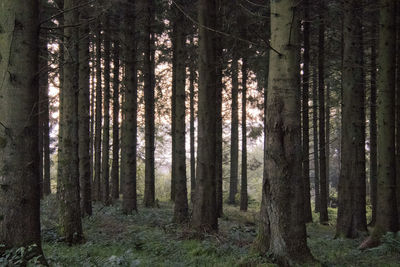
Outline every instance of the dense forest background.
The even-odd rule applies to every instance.
[[[400,44],[400,6],[395,0],[270,0],[80,0],[0,0],[0,266],[46,265],[57,266],[146,266],[265,266],[275,264],[282,266],[368,266],[372,265],[397,266],[400,261]]]

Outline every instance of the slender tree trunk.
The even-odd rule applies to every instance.
[[[198,115],[198,145],[197,168],[195,199],[193,210],[192,224],[195,229],[199,231],[218,231],[218,217],[216,203],[216,176],[215,161],[216,157],[215,153],[216,139],[216,90],[217,78],[216,67],[217,61],[215,52],[216,50],[216,40],[214,32],[208,30],[204,27],[216,28],[216,0],[200,0],[198,4],[198,18],[200,25],[206,26],[199,28],[199,92]]]
[[[331,103],[330,90],[330,84],[326,84],[326,92],[325,99],[326,97],[325,104],[326,104],[325,109],[325,139],[326,147],[325,145],[326,163],[326,188],[327,202],[327,206],[329,206],[330,190],[330,107]]]
[[[155,167],[154,163],[155,137],[154,112],[154,78],[153,74],[154,60],[152,56],[152,49],[154,49],[154,40],[152,32],[152,26],[154,19],[153,0],[141,0],[141,10],[143,18],[142,20],[143,24],[144,36],[143,40],[144,58],[143,69],[145,109],[145,179],[144,202],[145,207],[153,207],[155,204]]]
[[[101,62],[102,56],[101,48],[102,44],[101,29],[101,24],[99,23],[96,30],[96,91],[95,125],[94,142],[95,142],[94,155],[95,160],[94,167],[94,174],[93,193],[93,200],[97,201],[101,200],[101,139],[102,117],[102,66]]]
[[[222,106],[223,98],[222,100],[223,82],[223,68],[224,64],[223,49],[223,40],[222,36],[218,34],[219,35],[215,35],[216,41],[215,40],[216,48],[215,46],[216,68],[216,134],[215,161],[216,197],[216,212],[218,217],[222,217],[223,213],[223,146],[223,125],[222,110]],[[224,4],[224,0],[217,1],[216,10],[217,13],[216,18],[216,29],[222,30],[222,20]]]
[[[79,43],[79,85],[78,106],[79,126],[78,124],[79,146],[79,172],[80,188],[81,208],[82,216],[90,215],[92,214],[91,191],[91,180],[90,157],[89,153],[90,139],[89,125],[90,123],[90,76],[89,61],[90,57],[89,52],[89,47],[90,43],[89,36],[90,31],[88,22],[89,16],[87,7],[80,9],[80,23],[81,25],[79,31],[80,36]]]
[[[400,228],[400,14],[400,4],[397,2],[396,29],[397,36],[396,57],[396,106],[395,104],[396,112],[396,135],[395,139],[396,145],[396,185],[397,189],[396,192],[397,200],[398,218],[399,230]]]
[[[382,234],[389,231],[394,232],[399,230],[396,197],[395,145],[395,72],[396,30],[396,2],[388,0],[380,0],[380,7],[379,32],[379,43],[378,47],[379,51],[378,63],[377,96],[377,160],[378,164],[377,197],[377,214],[375,227],[372,233],[372,241],[379,240]]]
[[[171,106],[171,137],[172,141],[171,162],[171,194],[170,192],[171,201],[175,201],[176,179],[176,134],[175,136],[176,130],[176,119],[175,121],[176,113],[176,93],[177,61],[177,49],[176,51],[177,33],[174,27],[172,31],[172,48],[173,52],[172,59],[172,83]],[[174,13],[173,16],[177,16]],[[174,20],[174,18],[171,19]],[[176,27],[176,25],[173,26]]]
[[[124,21],[124,33],[125,43],[130,44],[129,46],[124,46],[124,54],[126,71],[125,76],[125,91],[123,105],[122,117],[121,150],[122,157],[121,162],[121,178],[123,197],[122,205],[124,213],[131,214],[134,210],[137,211],[136,173],[137,165],[137,108],[137,69],[136,64],[137,58],[136,54],[137,44],[135,36],[136,30],[136,13],[135,0],[129,0],[126,4],[126,11]]]
[[[94,150],[95,152],[94,146],[94,142],[95,134],[94,130],[95,122],[95,78],[96,67],[95,64],[96,58],[95,51],[95,47],[94,43],[95,41],[93,37],[93,33],[90,33],[90,48],[91,66],[90,77],[91,81],[90,86],[90,138],[89,152],[90,160],[90,171],[91,193],[92,199],[93,201],[94,183]]]
[[[238,60],[237,51],[238,47],[234,46],[232,51],[233,55],[231,67],[232,75],[232,87],[231,120],[231,140],[230,157],[231,155],[230,171],[229,204],[235,204],[236,200],[235,197],[237,193],[238,175],[238,163],[239,139],[239,135],[238,130],[239,126],[238,103]]]
[[[110,205],[110,188],[109,184],[110,172],[109,160],[110,160],[109,154],[110,148],[110,99],[111,98],[110,91],[110,63],[111,59],[110,55],[111,51],[110,46],[111,46],[110,33],[110,16],[108,12],[104,16],[104,74],[103,72],[104,77],[103,106],[103,122],[102,155],[101,168],[102,166],[101,175],[101,199],[104,205]]]
[[[195,96],[195,75],[196,75],[195,71],[195,67],[193,63],[193,60],[191,60],[189,66],[189,72],[190,70],[189,77],[190,102],[190,170],[191,176],[190,174],[191,194],[191,201],[193,204],[194,200],[195,191],[196,183],[196,177],[195,164],[196,166],[195,159],[196,161],[195,154],[195,124],[194,126],[195,120],[195,100],[194,102]],[[193,44],[193,36],[190,40],[191,47]],[[192,54],[191,57],[192,59]]]
[[[247,115],[247,110],[246,106],[247,98],[247,81],[248,77],[247,70],[247,57],[243,57],[242,60],[242,158],[241,181],[240,210],[247,211],[248,204],[247,181],[247,127],[246,123]]]
[[[42,29],[40,33],[39,44],[39,91],[39,148],[40,154],[39,161],[41,196],[41,198],[50,194],[50,171],[49,126],[49,105],[48,90],[49,84],[48,80],[49,76],[48,71],[48,66],[49,54],[47,46],[48,42],[48,30]],[[46,16],[47,6],[45,3],[40,3],[40,19],[42,20]]]
[[[367,232],[365,201],[366,187],[365,182],[366,178],[365,167],[365,111],[364,104],[365,93],[363,77],[363,47],[361,42],[362,28],[361,22],[360,1],[353,0],[344,2],[344,57],[342,74],[343,90],[342,120],[343,124],[341,136],[342,135],[341,166],[338,191],[339,205],[336,231],[336,235],[351,238],[357,237],[360,233]]]
[[[280,265],[294,265],[312,261],[312,256],[307,246],[306,235],[306,229],[304,221],[304,203],[303,179],[301,173],[302,168],[300,98],[298,89],[300,85],[299,52],[298,48],[300,44],[299,12],[295,12],[297,2],[293,0],[282,0],[280,1],[271,1],[271,29],[273,29],[271,37],[271,46],[280,51],[281,55],[273,51],[270,52],[268,96],[266,124],[267,134],[266,144],[268,148],[265,165],[268,170],[263,186],[263,200],[260,213],[265,217],[261,221],[269,233],[265,247],[277,260]]]
[[[309,0],[304,0],[303,4],[304,12],[303,36],[304,40],[303,65],[302,109],[302,127],[303,131],[302,136],[303,146],[302,144],[303,156],[303,168],[304,190],[304,202],[305,222],[312,222],[311,198],[310,193],[310,180],[309,143],[309,103],[308,105],[309,97],[310,75],[310,7]]]
[[[325,73],[324,67],[325,57],[325,14],[325,5],[324,0],[319,0],[319,31],[318,54],[318,92],[319,124],[319,140],[320,176],[320,210],[319,208],[320,216],[320,223],[325,223],[329,221],[327,210],[327,198],[326,185],[327,181],[326,172],[326,152],[325,145],[326,147],[325,136],[325,83],[324,79]]]
[[[39,164],[38,159],[39,155],[38,136],[38,110],[37,106],[39,89],[37,81],[39,51],[37,50],[39,24],[38,1],[6,0],[1,2],[0,19],[0,28],[2,32],[0,51],[0,76],[4,77],[0,90],[0,168],[2,172],[0,180],[0,244],[6,245],[0,249],[0,257],[9,248],[29,247],[34,244],[38,246],[31,257],[41,255],[40,224]],[[42,255],[41,261],[46,264]]]
[[[371,33],[372,36],[371,41],[371,49],[370,86],[370,150],[370,195],[372,210],[372,216],[370,224],[372,226],[374,226],[376,221],[377,205],[377,144],[377,120],[376,115],[377,87],[376,83],[377,69],[377,65],[376,61],[377,57],[376,45],[377,33],[377,20],[375,12],[369,16],[373,16],[373,19]]]
[[[78,41],[79,32],[77,27],[64,27],[64,45],[68,53],[65,52],[63,92],[63,119],[62,139],[58,163],[60,166],[60,173],[58,173],[59,191],[58,197],[59,199],[59,213],[61,233],[67,243],[72,244],[80,243],[83,239],[80,204],[79,171],[78,144],[78,98],[79,84],[78,80],[79,72]],[[67,25],[73,25],[79,23],[79,15],[77,10],[64,13],[64,23]],[[78,5],[78,0],[64,0],[64,10],[68,10]]]
[[[186,67],[186,54],[185,56],[186,36],[184,30],[185,20],[184,15],[174,6],[175,15],[176,13],[173,29],[175,31],[176,41],[173,45],[175,45],[175,50],[176,75],[175,110],[175,117],[172,118],[175,122],[175,131],[174,135],[176,139],[174,150],[175,152],[175,192],[174,221],[178,223],[187,222],[189,218],[187,192],[186,162],[185,135],[186,135],[185,116],[186,111],[185,100]],[[183,6],[183,2],[179,1],[180,6]]]
[[[113,121],[112,129],[113,133],[112,150],[112,158],[111,181],[111,196],[113,200],[119,199],[119,178],[120,174],[119,163],[119,154],[120,148],[119,141],[119,126],[120,104],[120,99],[119,101],[120,93],[119,89],[120,85],[120,49],[119,32],[119,28],[120,20],[119,15],[116,15],[113,23],[114,27],[113,32],[114,30],[113,51],[112,50],[113,58],[113,116],[112,123]]]
[[[318,212],[320,211],[320,189],[319,168],[319,164],[320,162],[319,157],[318,134],[318,105],[317,74],[316,69],[313,69],[313,74],[312,78],[313,80],[312,84],[313,102],[313,141],[314,163],[314,180],[315,202],[315,211]]]

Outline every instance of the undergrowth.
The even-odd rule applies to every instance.
[[[239,211],[238,207],[225,205],[223,217],[219,221],[219,234],[199,235],[190,229],[189,225],[181,226],[172,223],[173,204],[168,202],[160,202],[160,207],[152,209],[139,206],[139,212],[132,215],[126,215],[122,214],[119,201],[112,206],[106,207],[95,205],[93,216],[83,219],[83,224],[86,242],[77,246],[69,246],[63,243],[58,233],[57,209],[53,195],[42,202],[42,232],[44,253],[50,266],[175,266],[276,266],[267,258],[252,251],[252,244],[256,235],[258,219],[258,208],[256,204],[250,206],[250,210],[245,213]],[[324,266],[400,266],[400,234],[389,233],[383,239],[383,245],[377,248],[361,251],[356,248],[364,240],[361,238],[353,240],[345,239],[334,239],[336,215],[336,209],[329,209],[330,225],[322,225],[318,224],[318,216],[314,213],[314,223],[307,224],[308,244],[314,257]]]

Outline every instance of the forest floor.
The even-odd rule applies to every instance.
[[[158,208],[150,209],[139,206],[139,213],[127,216],[122,214],[119,201],[113,206],[105,207],[95,204],[93,217],[83,219],[84,234],[87,240],[83,245],[69,246],[60,241],[57,231],[57,210],[54,195],[42,201],[42,232],[44,253],[51,266],[183,266],[274,266],[269,258],[260,255],[252,251],[252,243],[256,235],[256,221],[258,217],[258,208],[252,207],[245,213],[239,211],[238,207],[226,206],[223,217],[219,222],[220,229],[219,234],[199,237],[187,227],[181,227],[171,222],[173,211],[173,203],[161,202]],[[400,239],[387,237],[385,243],[380,247],[363,251],[356,249],[363,239],[350,240],[344,239],[334,239],[334,225],[321,225],[317,222],[308,224],[308,244],[315,258],[321,262],[321,266],[400,266]],[[336,213],[335,209],[330,209],[330,221],[335,222]],[[318,221],[315,213],[314,221]]]

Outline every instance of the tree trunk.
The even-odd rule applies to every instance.
[[[112,50],[113,58],[113,116],[112,123],[113,121],[112,129],[113,133],[112,150],[112,158],[111,181],[111,196],[113,200],[119,199],[119,177],[120,173],[119,166],[119,153],[120,149],[119,142],[119,125],[120,105],[120,101],[119,99],[120,93],[119,89],[120,85],[120,47],[119,34],[120,20],[119,15],[116,15],[113,23],[114,27],[113,32],[114,30],[113,51]]]
[[[309,143],[309,103],[308,105],[309,97],[310,73],[310,7],[309,0],[304,0],[303,4],[304,12],[303,36],[304,40],[303,65],[302,108],[302,127],[303,131],[302,138],[303,143],[302,147],[303,153],[303,168],[304,190],[304,206],[305,222],[312,222],[311,198],[310,193],[310,180]]]
[[[216,212],[218,217],[221,217],[223,214],[223,129],[222,106],[223,104],[222,93],[224,85],[223,82],[223,68],[224,64],[223,49],[223,38],[220,34],[215,35],[216,41],[215,40],[216,75],[216,135],[215,158],[215,168],[216,190]],[[224,4],[224,0],[221,0],[217,2],[216,10],[217,14],[216,19],[216,29],[222,30],[222,20]]]
[[[315,202],[315,211],[318,212],[320,211],[320,189],[319,168],[319,164],[320,162],[319,157],[318,134],[318,101],[317,78],[317,74],[316,69],[313,69],[312,83],[313,103],[313,142],[314,164],[314,180]]]
[[[191,176],[190,174],[191,194],[191,201],[193,204],[194,200],[195,191],[196,183],[196,177],[195,164],[196,166],[195,159],[196,161],[195,154],[195,128],[194,124],[195,120],[195,91],[194,93],[195,85],[195,67],[193,63],[193,59],[192,56],[195,57],[192,55],[190,56],[192,60],[190,60],[189,70],[190,72],[189,76],[190,104],[190,170]],[[193,44],[193,36],[190,41],[191,47]]]
[[[152,27],[154,19],[153,0],[140,0],[141,6],[140,12],[142,17],[141,19],[144,35],[143,40],[144,58],[143,69],[144,89],[145,111],[145,179],[144,202],[144,207],[153,207],[155,204],[155,167],[154,163],[155,137],[154,112],[154,59],[152,56],[152,49],[154,49],[154,40],[152,32]]]
[[[200,24],[206,27],[199,27],[199,92],[198,115],[198,141],[197,170],[195,200],[193,211],[192,224],[195,229],[199,231],[218,231],[218,217],[216,205],[216,176],[215,161],[216,157],[215,153],[216,137],[216,90],[217,78],[216,67],[217,61],[215,52],[216,50],[216,42],[215,33],[205,28],[215,28],[216,24],[216,0],[200,0],[198,4],[198,19]]]
[[[111,59],[110,54],[111,50],[110,47],[111,43],[110,36],[110,16],[108,12],[104,16],[104,65],[103,70],[104,80],[103,103],[103,135],[102,144],[101,181],[101,199],[104,205],[110,205],[110,193],[109,180],[110,172],[109,159],[110,141],[109,143],[110,135],[110,97],[111,99],[110,90],[110,61]]]
[[[124,46],[124,55],[126,71],[125,78],[126,82],[124,99],[123,104],[123,115],[121,141],[121,153],[122,157],[121,162],[121,178],[123,197],[122,205],[124,213],[129,214],[137,210],[136,174],[137,166],[137,162],[136,158],[137,154],[137,86],[137,69],[136,64],[137,58],[136,54],[137,44],[135,36],[136,30],[136,22],[135,15],[136,13],[135,0],[131,0],[126,3],[124,22],[124,33],[125,43],[130,44],[129,46]]]
[[[247,124],[246,126],[247,112],[246,106],[247,98],[247,76],[248,78],[247,69],[247,57],[243,57],[242,60],[242,159],[241,180],[241,184],[240,207],[240,211],[247,211],[248,204],[247,183]]]
[[[271,40],[271,46],[281,53],[280,55],[274,51],[270,52],[268,96],[266,124],[267,134],[266,144],[268,148],[265,165],[268,170],[263,186],[263,200],[261,208],[263,226],[269,234],[264,242],[268,242],[264,247],[274,256],[281,265],[293,265],[311,261],[312,257],[307,245],[304,218],[304,206],[303,201],[304,197],[301,160],[302,156],[301,147],[301,126],[299,85],[300,65],[298,48],[300,41],[299,19],[294,0],[271,1],[271,4],[271,27],[272,31]]]
[[[377,156],[378,168],[377,195],[379,196],[377,200],[377,214],[375,227],[372,233],[372,240],[379,240],[381,235],[389,231],[394,232],[398,232],[398,220],[396,196],[395,145],[395,69],[396,33],[395,29],[396,19],[396,2],[389,0],[382,0],[380,4],[379,35],[378,79],[377,82]]]
[[[233,55],[231,67],[232,75],[232,87],[231,121],[231,140],[230,157],[231,155],[230,171],[229,204],[235,204],[236,200],[235,197],[237,193],[238,175],[238,167],[239,135],[238,130],[239,126],[238,103],[238,65],[237,46],[235,45],[232,50]]]
[[[367,232],[365,201],[366,187],[365,182],[366,178],[365,167],[365,111],[364,104],[365,93],[363,77],[363,47],[361,42],[362,28],[361,22],[360,1],[354,0],[344,2],[344,48],[342,77],[343,90],[342,121],[343,125],[341,134],[342,138],[341,161],[341,166],[338,191],[338,199],[339,203],[336,232],[336,236],[341,236],[352,238],[358,237],[360,233]]]
[[[40,52],[39,61],[39,110],[39,145],[40,155],[39,162],[41,186],[41,198],[50,194],[51,193],[50,184],[50,148],[49,109],[49,103],[48,90],[49,84],[48,80],[49,76],[48,72],[49,72],[48,66],[49,56],[48,48],[47,47],[49,35],[48,30],[42,29],[40,33],[39,44],[39,54]],[[44,3],[40,3],[40,17],[41,21],[46,15],[48,10],[48,6]]]
[[[78,106],[79,126],[78,124],[79,145],[78,143],[79,151],[79,172],[80,188],[81,208],[82,216],[89,216],[92,214],[91,191],[91,180],[90,157],[89,153],[90,139],[89,125],[90,123],[90,76],[89,61],[90,57],[89,52],[89,47],[90,43],[89,36],[90,31],[88,22],[89,16],[88,7],[80,9],[80,21],[81,25],[79,31],[80,36],[79,43],[79,85]]]
[[[327,202],[327,206],[329,206],[330,190],[330,126],[330,107],[331,103],[330,90],[330,84],[326,84],[325,107],[325,139],[326,147],[325,145],[326,165],[326,190]]]
[[[4,248],[0,248],[0,257],[9,248],[28,247],[36,243],[37,249],[33,256],[41,255],[40,224],[39,166],[38,125],[38,110],[37,105],[39,98],[39,90],[36,76],[38,72],[38,50],[36,45],[38,41],[38,26],[39,20],[38,1],[5,0],[1,2],[0,19],[0,28],[2,32],[0,50],[0,77],[3,77],[0,89],[0,167],[1,171],[0,184],[0,244],[5,244]],[[41,261],[45,262],[43,256]]]
[[[371,15],[373,18],[371,33],[372,37],[371,40],[371,49],[370,86],[370,150],[370,195],[372,210],[372,216],[370,224],[372,226],[374,226],[376,221],[377,205],[377,144],[377,120],[376,115],[377,87],[376,83],[377,69],[377,65],[376,61],[377,57],[376,45],[377,33],[377,17],[374,11]]]
[[[175,97],[175,117],[172,118],[175,122],[175,131],[174,135],[176,139],[174,148],[175,156],[175,191],[174,222],[179,223],[187,222],[189,218],[187,194],[186,163],[185,134],[186,134],[185,115],[186,108],[185,103],[186,63],[185,56],[186,36],[184,31],[185,19],[183,14],[174,5],[174,10],[176,15],[173,27],[174,34],[176,37],[174,45],[175,46],[174,53],[176,66]],[[178,1],[179,6],[183,6],[183,2]]]
[[[325,86],[324,78],[325,74],[324,68],[325,48],[325,15],[324,17],[325,9],[325,5],[324,0],[319,0],[319,31],[318,54],[318,97],[319,119],[319,142],[320,176],[320,205],[319,209],[320,215],[320,223],[327,223],[329,219],[327,211],[327,198],[326,185],[327,181],[326,172],[326,155],[325,148],[326,144],[325,139]]]
[[[59,157],[60,173],[58,173],[59,191],[58,197],[59,199],[59,213],[61,233],[67,243],[72,244],[80,243],[83,239],[80,204],[79,187],[79,169],[78,146],[78,98],[79,84],[78,77],[79,73],[78,40],[78,28],[72,27],[64,27],[64,45],[68,53],[65,53],[64,65],[63,100],[63,119],[62,139]],[[79,15],[77,10],[64,13],[64,23],[67,25],[79,24]],[[64,10],[68,10],[78,5],[78,0],[64,0]]]
[[[93,200],[97,201],[101,200],[101,139],[102,117],[102,62],[101,64],[102,54],[101,49],[102,43],[101,30],[101,26],[100,21],[97,26],[96,33],[96,99],[95,103],[96,107],[95,112],[95,127],[94,140],[95,144],[94,157],[95,157],[94,170],[93,196]]]

